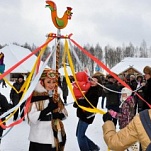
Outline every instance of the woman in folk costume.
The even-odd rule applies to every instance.
[[[65,119],[67,117],[67,113],[66,109],[65,109],[61,99],[59,98],[57,102],[53,100],[53,95],[50,95],[50,92],[54,90],[56,82],[56,73],[54,70],[50,69],[45,69],[42,74],[40,79],[32,95],[31,101],[31,105],[29,109],[28,116],[30,128],[29,138],[30,142],[29,151],[64,151],[64,148],[66,140],[66,135],[63,124],[61,120]]]

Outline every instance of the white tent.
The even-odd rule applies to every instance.
[[[31,53],[31,51],[30,50],[16,45],[10,44],[10,45],[3,47],[5,48],[0,49],[0,52],[3,52],[4,54],[4,58],[5,70],[8,70],[10,68],[25,57]],[[37,57],[34,55],[32,56],[16,68],[13,71],[13,73],[25,73],[30,72]]]
[[[10,45],[3,47],[5,48],[0,49],[0,53],[1,51],[4,55],[4,57],[5,71],[6,71],[16,64],[18,62],[24,58],[32,52],[30,50],[16,45],[10,44]],[[37,55],[33,55],[25,61],[12,71],[11,73],[27,73],[31,71],[35,62],[37,57],[35,56]],[[9,79],[10,77],[10,75],[7,75],[6,78]]]

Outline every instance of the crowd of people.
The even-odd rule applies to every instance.
[[[146,144],[142,143],[142,138],[140,138],[142,132],[145,132],[144,136],[143,141],[147,139],[147,143],[149,141],[148,136],[146,132],[140,130],[139,135],[137,132],[141,121],[139,119],[138,128],[132,127],[134,130],[128,129],[129,124],[135,121],[134,119],[140,115],[135,115],[141,112],[141,113],[147,109],[151,109],[147,103],[151,104],[151,67],[147,66],[143,69],[144,75],[135,75],[131,74],[126,76],[120,77],[127,84],[127,88],[120,83],[111,75],[107,75],[105,78],[101,76],[97,76],[93,75],[89,82],[87,75],[82,72],[76,74],[77,83],[74,83],[73,86],[74,93],[77,99],[73,106],[77,108],[77,117],[79,118],[76,135],[80,150],[83,151],[98,151],[101,149],[86,135],[86,131],[89,125],[93,123],[95,115],[80,108],[79,105],[89,108],[97,107],[98,99],[102,95],[102,100],[101,104],[102,108],[107,108],[107,113],[103,115],[103,120],[105,123],[103,126],[104,138],[110,150],[123,151],[126,149],[128,150],[132,149],[134,150],[139,149],[139,151],[146,150],[148,143]],[[103,84],[103,89],[97,89],[98,83]],[[124,136],[127,139],[131,139],[131,134],[133,139],[125,142]],[[139,148],[136,144],[136,142],[140,142]],[[116,129],[120,128],[120,131],[116,133]],[[104,104],[104,101],[106,97],[106,104]],[[133,134],[135,130],[135,137]],[[82,97],[84,93],[85,97]],[[124,130],[126,131],[121,134]],[[142,123],[140,127],[142,128]],[[95,86],[93,85],[95,82]],[[87,98],[89,101],[88,103]]]
[[[144,116],[147,119],[145,111],[151,118],[151,112],[150,108],[151,100],[151,67],[147,66],[145,66],[143,71],[144,73],[144,77],[139,75],[140,76],[135,77],[134,75],[130,75],[130,79],[125,81],[130,86],[131,90],[129,93],[122,89],[126,89],[127,88],[123,88],[120,90],[125,91],[120,98],[118,112],[113,109],[115,108],[109,109],[107,113],[103,115],[103,119],[104,123],[103,128],[104,139],[109,148],[113,150],[119,151],[123,151],[134,145],[136,142],[140,142],[140,146],[138,150],[143,151],[151,150],[150,145],[150,137],[146,131],[146,129],[150,129],[143,126],[143,122],[141,118],[142,114],[146,116]],[[116,125],[113,119],[115,119],[115,118],[119,120],[120,128],[120,130],[116,132]],[[145,125],[150,125],[151,121],[149,117],[148,119],[148,123]],[[106,95],[106,98],[108,102],[108,95]],[[111,93],[115,93],[113,92],[108,92]],[[128,91],[130,91],[129,88]]]
[[[84,71],[76,72],[76,81],[72,81],[74,95],[76,99],[74,102],[73,106],[76,110],[78,120],[76,132],[76,136],[80,151],[99,151],[100,147],[87,136],[86,132],[90,124],[92,124],[95,118],[96,113],[89,112],[80,107],[81,106],[91,109],[96,108],[100,97],[102,96],[101,107],[107,109],[107,113],[103,114],[103,119],[104,123],[102,127],[103,131],[104,139],[110,150],[123,151],[131,147],[131,148],[135,147],[135,142],[140,142],[139,151],[145,151],[150,143],[150,138],[144,128],[140,116],[144,116],[144,112],[146,108],[150,117],[151,113],[150,107],[147,103],[151,104],[151,67],[147,66],[143,69],[144,75],[129,75],[124,77],[120,77],[130,88],[124,86],[120,83],[111,75],[104,76],[97,74],[89,75]],[[66,134],[62,120],[67,118],[68,114],[65,105],[67,105],[68,87],[65,77],[61,75],[57,76],[56,70],[50,69],[45,69],[42,74],[37,85],[33,91],[30,106],[27,115],[27,119],[30,126],[29,139],[30,143],[29,147],[29,151],[64,151],[66,140]],[[23,75],[19,75],[10,92],[10,98],[12,105],[5,103],[8,102],[4,95],[2,96],[5,106],[1,105],[2,110],[1,115],[9,109],[16,106],[19,102],[22,96],[24,90],[22,88],[25,81]],[[13,120],[15,121],[20,118],[24,118],[24,109],[25,103],[23,103],[13,116]],[[56,101],[55,95],[56,91],[55,88],[57,82],[58,84],[58,98]],[[0,132],[2,137],[3,128]]]

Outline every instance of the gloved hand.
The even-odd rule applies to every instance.
[[[47,107],[41,111],[40,115],[39,116],[39,121],[41,119],[50,112],[54,111],[53,110],[58,108],[58,104],[53,102],[54,101],[50,101]]]
[[[78,108],[78,106],[76,102],[74,102],[73,105],[74,108]]]
[[[108,111],[113,118],[116,118],[117,112],[113,111],[114,110],[110,110]]]
[[[65,118],[65,115],[62,113],[56,112],[52,114],[53,119],[58,119],[63,120],[61,119]]]
[[[112,117],[109,112],[108,112],[104,114],[103,117],[103,121],[105,122],[109,120],[112,121]]]

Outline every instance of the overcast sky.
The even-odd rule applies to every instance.
[[[122,46],[122,44],[129,44],[129,42],[132,42],[134,46],[139,46],[144,39],[146,41],[148,46],[151,46],[151,0],[54,0],[57,6],[58,16],[61,17],[66,9],[67,5],[73,8],[73,14],[72,19],[68,21],[67,27],[61,30],[62,35],[73,33],[72,38],[82,46],[88,43],[95,46],[98,42],[102,46],[108,45],[115,46]],[[0,0],[0,44],[16,42],[23,45],[26,41],[30,44],[34,44],[38,46],[42,45],[46,39],[45,35],[50,32],[57,33],[57,30],[54,26],[52,22],[49,8],[45,8],[46,3],[45,0]]]

